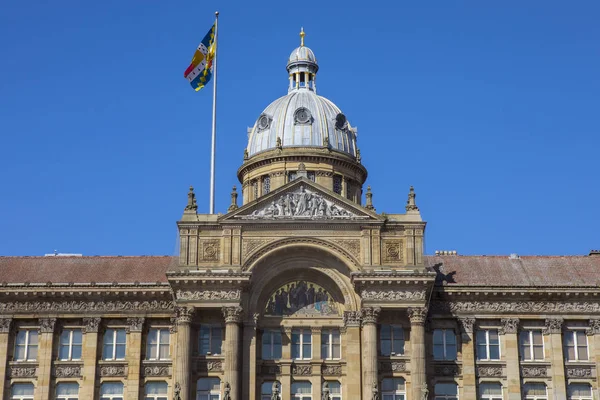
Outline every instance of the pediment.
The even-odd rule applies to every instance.
[[[325,188],[306,178],[301,177],[260,198],[256,201],[245,205],[239,209],[225,215],[223,220],[249,221],[361,221],[369,220],[373,221],[384,220],[381,216]]]

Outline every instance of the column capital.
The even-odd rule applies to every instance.
[[[586,334],[589,335],[596,335],[600,334],[600,319],[590,319],[589,322],[589,326],[586,330]]]
[[[39,329],[41,333],[53,333],[57,319],[58,318],[40,318],[39,320],[40,328],[41,329]]]
[[[555,317],[553,318],[547,318],[545,321],[545,325],[542,331],[544,335],[560,333],[562,332],[562,326],[565,320],[561,317]]]
[[[311,326],[311,333],[316,334],[320,334],[322,331],[322,327],[318,326]]]
[[[362,324],[364,325],[373,324],[377,324],[378,319],[381,312],[381,308],[379,307],[365,307],[361,309],[361,314]]]
[[[176,307],[175,310],[175,321],[177,325],[179,325],[190,324],[193,317],[195,311],[194,307],[190,307],[182,306],[180,307]]]
[[[462,318],[458,318],[458,321],[461,329],[463,333],[472,334],[474,330],[474,326],[476,321],[476,319],[472,317],[460,317]]]
[[[0,316],[0,333],[9,333],[11,328],[12,322],[13,319],[10,317],[6,317],[2,316],[1,318]]]
[[[222,313],[226,323],[240,323],[241,321],[242,312],[243,310],[241,306],[225,306],[223,307],[222,308]]]
[[[501,326],[498,332],[498,333],[502,335],[505,334],[515,334],[518,332],[519,320],[518,318],[502,318],[501,321]]]
[[[127,333],[134,332],[140,332],[143,330],[143,326],[145,321],[145,317],[130,317],[128,318],[127,319],[127,324],[126,331]]]
[[[407,310],[408,316],[412,325],[418,325],[423,326],[425,325],[425,321],[428,313],[428,308],[426,307],[409,307]]]
[[[83,333],[98,333],[101,320],[101,318],[99,317],[85,317],[87,318],[83,318]]]
[[[361,322],[361,312],[357,311],[344,311],[343,318],[344,326],[347,327],[359,327]]]

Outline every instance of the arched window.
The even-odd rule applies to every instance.
[[[220,400],[220,378],[200,378],[197,382],[197,393],[196,400]]]
[[[292,385],[292,398],[295,400],[312,400],[312,386],[310,382],[293,382]]]
[[[406,391],[405,380],[401,378],[390,378],[386,379],[383,379],[381,387],[382,395],[382,400],[405,400],[406,396]]]
[[[58,383],[56,389],[56,400],[78,400],[79,385],[76,383],[69,383],[63,382],[65,383]]]
[[[592,389],[590,385],[586,383],[573,383],[568,385],[568,400],[593,400]]]
[[[271,400],[274,390],[276,384],[280,394],[280,386],[279,382],[275,381],[265,381],[261,386],[261,400]]]
[[[523,386],[523,396],[524,400],[548,400],[547,394],[546,385],[543,383],[528,383]]]
[[[485,400],[503,400],[502,389],[502,384],[496,382],[492,383],[480,383],[479,388],[480,399]]]
[[[101,384],[100,394],[101,400],[123,400],[124,386],[122,382],[105,382]]]
[[[11,400],[32,400],[34,396],[34,385],[31,383],[16,383],[12,385],[11,392]]]
[[[434,400],[458,400],[458,387],[456,383],[439,383],[435,385],[434,391],[435,395]]]
[[[165,382],[158,381],[160,382],[150,382],[146,383],[145,388],[145,400],[166,400],[168,399],[167,395],[168,391],[168,384]]]

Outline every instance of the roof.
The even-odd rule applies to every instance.
[[[175,257],[169,256],[90,256],[80,257],[76,256],[70,257],[59,256],[37,257],[9,257],[0,257],[0,282],[13,283],[45,283],[49,282],[56,283],[110,283],[114,282],[125,283],[167,283],[166,272]]]
[[[600,256],[523,256],[513,259],[508,256],[471,256],[446,255],[442,256],[425,256],[425,264],[432,271],[438,272],[439,281],[449,285],[461,286],[516,287],[564,287],[571,286],[585,287],[600,286]]]

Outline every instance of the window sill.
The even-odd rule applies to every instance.
[[[127,363],[126,359],[117,359],[113,360],[98,360],[97,364],[98,363],[100,365],[108,365],[117,364],[121,365],[123,364],[127,364]]]
[[[172,363],[172,359],[158,359],[154,360],[142,360],[142,364],[144,365],[163,364],[168,364]]]
[[[36,360],[20,360],[16,361],[9,361],[9,365],[12,366],[36,366],[38,365],[38,361]]]

